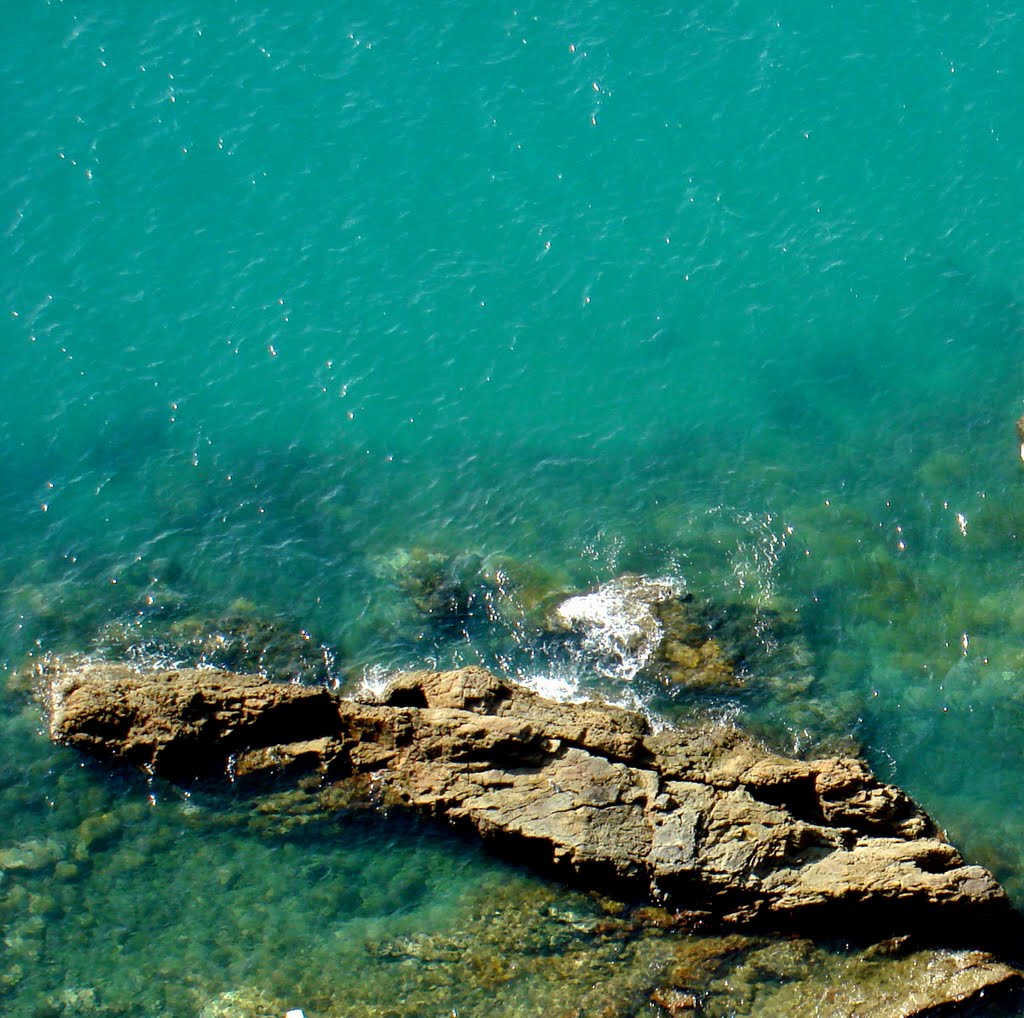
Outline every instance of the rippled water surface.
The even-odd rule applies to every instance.
[[[1024,19],[1012,4],[827,6],[562,4],[294,5],[281,11],[238,3],[133,5],[32,0],[9,9],[0,63],[7,141],[0,159],[0,339],[3,351],[0,650],[9,687],[0,717],[1,854],[0,909],[9,960],[0,961],[0,999],[9,1014],[276,1012],[304,1001],[309,1015],[529,1014],[559,1007],[570,973],[535,959],[578,957],[578,985],[600,986],[597,955],[627,973],[605,995],[644,1008],[641,970],[665,962],[656,940],[582,949],[594,903],[544,885],[440,834],[391,820],[288,818],[112,776],[48,745],[24,687],[25,661],[47,652],[125,652],[165,623],[200,640],[234,620],[262,620],[305,642],[322,672],[343,684],[415,664],[479,661],[563,695],[597,689],[659,711],[739,716],[776,743],[799,750],[853,736],[882,775],[911,790],[972,859],[992,867],[1024,906],[1024,691],[1023,469],[1014,423],[1023,411]],[[626,571],[664,577],[749,618],[766,643],[759,674],[734,696],[690,700],[615,682],[545,643],[527,622],[553,591],[583,591]],[[409,581],[427,561],[510,597],[502,612],[470,607],[453,626],[423,619]],[[485,939],[488,908],[530,923],[520,969]],[[770,682],[796,667],[806,682]]]

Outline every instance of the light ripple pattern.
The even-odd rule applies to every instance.
[[[906,786],[973,859],[992,868],[1024,906],[1023,580],[1024,488],[1014,422],[1023,412],[1024,16],[1005,0],[962,5],[822,5],[569,3],[386,5],[160,5],[30,1],[8,10],[0,66],[7,136],[0,160],[0,342],[3,350],[0,650],[7,690],[0,713],[0,850],[45,862],[0,881],[0,917],[11,959],[0,961],[0,999],[8,1013],[201,1013],[284,1004],[326,1018],[348,1002],[368,1014],[538,1014],[565,1003],[538,958],[584,958],[571,924],[550,916],[523,934],[532,962],[487,949],[454,962],[499,886],[502,909],[524,918],[542,897],[560,915],[584,905],[445,838],[370,824],[342,837],[321,824],[308,844],[287,824],[251,829],[230,810],[94,771],[46,744],[25,687],[26,664],[47,653],[131,653],[141,658],[313,669],[320,680],[353,686],[398,668],[479,662],[569,698],[598,695],[648,711],[659,725],[694,715],[738,720],[789,749],[855,738],[884,777]],[[550,634],[551,606],[628,573],[683,583],[723,625],[742,617],[753,633],[744,688],[687,697],[608,674]],[[648,1007],[636,973],[660,963],[657,946],[601,947],[623,974],[606,992]],[[605,977],[579,962],[590,991]],[[274,661],[254,648],[273,637]]]

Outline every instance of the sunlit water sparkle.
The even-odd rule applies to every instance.
[[[843,11],[807,4],[777,14],[751,3],[681,9],[539,2],[511,9],[292,6],[287,13],[170,3],[159,12],[36,0],[11,11],[2,57],[9,141],[0,160],[4,483],[0,492],[0,652],[9,676],[28,656],[88,650],[106,625],[253,614],[328,648],[331,677],[353,684],[398,668],[481,662],[564,698],[601,694],[669,719],[690,712],[743,721],[775,743],[804,749],[845,734],[859,741],[880,773],[912,791],[972,859],[990,866],[1024,904],[1021,812],[1024,481],[1013,424],[1024,408],[1020,369],[1024,130],[1024,18],[1005,3],[942,12],[917,4]],[[12,958],[1,991],[7,1012],[28,1014],[64,989],[94,985],[105,1006],[142,1001],[145,1013],[198,1013],[210,996],[257,985],[277,1000],[291,979],[329,1010],[372,971],[397,1016],[447,1008],[443,987],[419,999],[365,945],[422,929],[465,930],[494,887],[512,882],[523,900],[560,893],[445,837],[361,821],[356,834],[251,829],[245,808],[186,802],[47,746],[36,707],[12,690],[0,716],[0,850],[38,840],[58,855],[41,870],[5,872],[0,901]],[[667,577],[714,604],[746,607],[770,658],[781,618],[798,680],[682,702],[638,681],[622,684],[540,637],[527,620],[552,591],[584,593],[625,572]],[[436,626],[412,611],[400,570],[419,553],[480,562],[481,592],[455,626]],[[476,989],[475,1007],[524,1015],[548,1000],[540,974]],[[83,823],[115,815],[113,832],[81,849]]]

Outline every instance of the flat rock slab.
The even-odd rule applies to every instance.
[[[761,923],[776,927],[824,925],[834,933],[892,935],[922,928],[934,936],[1009,923],[1014,915],[1004,891],[986,869],[966,863],[923,812],[900,790],[877,780],[864,763],[851,757],[801,761],[774,754],[732,726],[709,726],[654,732],[642,716],[606,705],[557,703],[478,668],[400,675],[379,695],[356,702],[317,688],[210,670],[171,670],[140,673],[125,665],[93,663],[78,667],[57,666],[46,676],[51,736],[56,741],[104,758],[121,759],[178,782],[219,775],[240,779],[284,771],[318,774],[348,802],[356,792],[388,805],[402,805],[476,831],[516,857],[589,887],[638,891],[681,911],[728,924]]]

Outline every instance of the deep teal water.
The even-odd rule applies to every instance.
[[[778,742],[802,748],[842,733],[859,739],[876,768],[912,791],[971,858],[993,867],[1024,906],[1024,820],[1018,802],[1023,763],[1024,475],[1013,423],[1024,410],[1023,335],[1024,17],[1005,1],[940,10],[931,5],[661,4],[382,5],[96,4],[33,1],[8,7],[0,70],[7,140],[0,158],[0,342],[3,350],[0,653],[9,672],[31,655],[89,649],[101,625],[173,610],[216,618],[238,604],[331,646],[338,678],[356,681],[367,668],[469,660],[587,688],[589,673],[498,626],[453,634],[416,629],[394,577],[396,554],[416,548],[505,562],[528,586],[579,590],[629,569],[684,579],[700,596],[784,613],[809,649],[813,685],[789,701],[758,692],[697,707],[741,714]],[[32,710],[12,695],[0,748],[5,836],[11,844],[42,837],[70,846],[78,825],[115,793],[40,738]],[[53,930],[10,992],[11,1012],[82,977],[64,969],[60,909],[39,907]],[[129,900],[104,863],[65,889],[66,907],[94,915],[87,937],[115,927],[96,899]],[[466,899],[504,870],[444,843],[422,851],[425,871],[459,858]],[[379,833],[322,863],[375,885]],[[272,856],[231,829],[209,852],[251,852],[253,872],[270,873]],[[185,952],[159,978],[170,982],[201,961]],[[236,907],[206,887],[213,911]],[[225,993],[243,979],[229,959]],[[174,1014],[173,992],[154,994]]]

